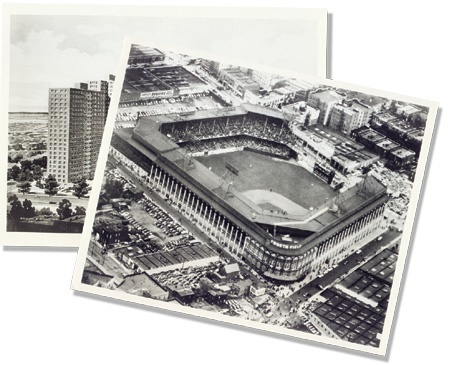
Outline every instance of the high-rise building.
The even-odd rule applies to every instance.
[[[223,63],[216,61],[211,60],[201,59],[200,63],[202,66],[216,77],[218,77],[220,73],[223,69],[228,68],[229,66]]]
[[[329,127],[339,131],[346,135],[350,135],[353,130],[365,125],[369,124],[370,114],[370,110],[368,107],[356,100],[350,101],[345,101],[340,104],[336,104],[332,107],[329,119]]]
[[[308,101],[308,105],[315,109],[320,110],[320,113],[318,123],[325,125],[328,125],[329,121],[329,117],[331,112],[332,107],[336,104],[340,103],[345,97],[337,93],[335,90],[319,90],[315,92],[309,94]]]
[[[113,88],[115,81],[115,75],[110,74],[109,76],[108,83],[108,95],[111,99],[112,96]]]
[[[92,180],[94,175],[109,104],[108,87],[108,81],[92,81],[88,83],[77,83],[74,88],[53,88],[49,90],[49,109],[47,154],[48,158],[47,174],[53,174],[59,183],[64,184],[75,181],[82,176]]]
[[[250,77],[247,72],[237,67],[231,68],[223,69],[220,73],[219,79],[223,84],[234,92],[241,97],[243,97],[246,91],[257,92],[260,88],[259,84]]]

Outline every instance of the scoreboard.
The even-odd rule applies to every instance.
[[[328,183],[326,184],[331,184],[333,181],[335,175],[334,171],[327,168],[316,162],[313,169],[314,174],[315,174],[322,179]]]

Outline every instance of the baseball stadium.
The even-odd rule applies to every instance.
[[[168,200],[177,205],[181,212],[232,255],[241,260],[266,277],[274,280],[287,282],[301,279],[318,272],[321,266],[338,262],[347,254],[365,244],[379,234],[388,197],[384,186],[372,176],[367,176],[362,182],[351,187],[345,187],[334,179],[335,172],[330,166],[316,164],[311,172],[297,162],[303,143],[291,130],[289,124],[278,110],[247,104],[241,106],[186,113],[139,117],[134,127],[114,130],[109,154],[134,172],[142,181],[158,191]]]

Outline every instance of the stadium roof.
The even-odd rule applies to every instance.
[[[283,119],[283,114],[278,110],[251,104],[242,104],[241,106],[218,109],[211,109],[185,113],[167,114],[155,116],[150,116],[140,117],[137,127],[141,124],[141,133],[148,129],[148,130],[159,129],[160,124],[171,123],[179,123],[194,120],[208,119],[237,116],[241,116],[249,112],[263,115],[274,118]],[[153,133],[154,132],[149,132],[146,134]]]
[[[173,142],[167,137],[160,133],[159,132],[159,128],[161,123],[160,120],[164,121],[167,116],[165,114],[161,116],[156,116],[146,117],[140,118],[134,129],[133,134],[139,137],[143,140],[147,142],[145,145],[155,147],[151,149],[155,150],[162,152],[170,151],[179,148],[177,144]]]

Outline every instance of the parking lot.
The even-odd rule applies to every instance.
[[[116,116],[116,127],[122,123],[131,122],[135,122],[138,116],[149,116],[164,115],[176,113],[182,113],[221,108],[228,105],[217,96],[212,93],[205,92],[164,99],[160,99],[144,101],[136,101],[124,102],[120,104],[118,112]]]
[[[121,209],[119,213],[128,223],[129,231],[138,237],[138,240],[145,242],[144,248],[145,253],[153,253],[162,250],[171,250],[177,247],[190,246],[202,243],[197,239],[171,215],[154,201],[151,197],[144,195],[145,196],[137,201],[131,200],[128,204],[128,209]],[[131,188],[136,188],[134,183],[123,176],[117,169],[113,169],[106,174],[107,177],[122,181],[124,189]]]
[[[199,283],[200,279],[204,277],[209,273],[217,271],[220,265],[218,261],[205,266],[191,267],[185,269],[168,271],[152,275],[152,278],[159,284],[163,287],[172,286],[178,289],[184,288],[195,289],[199,288]]]

